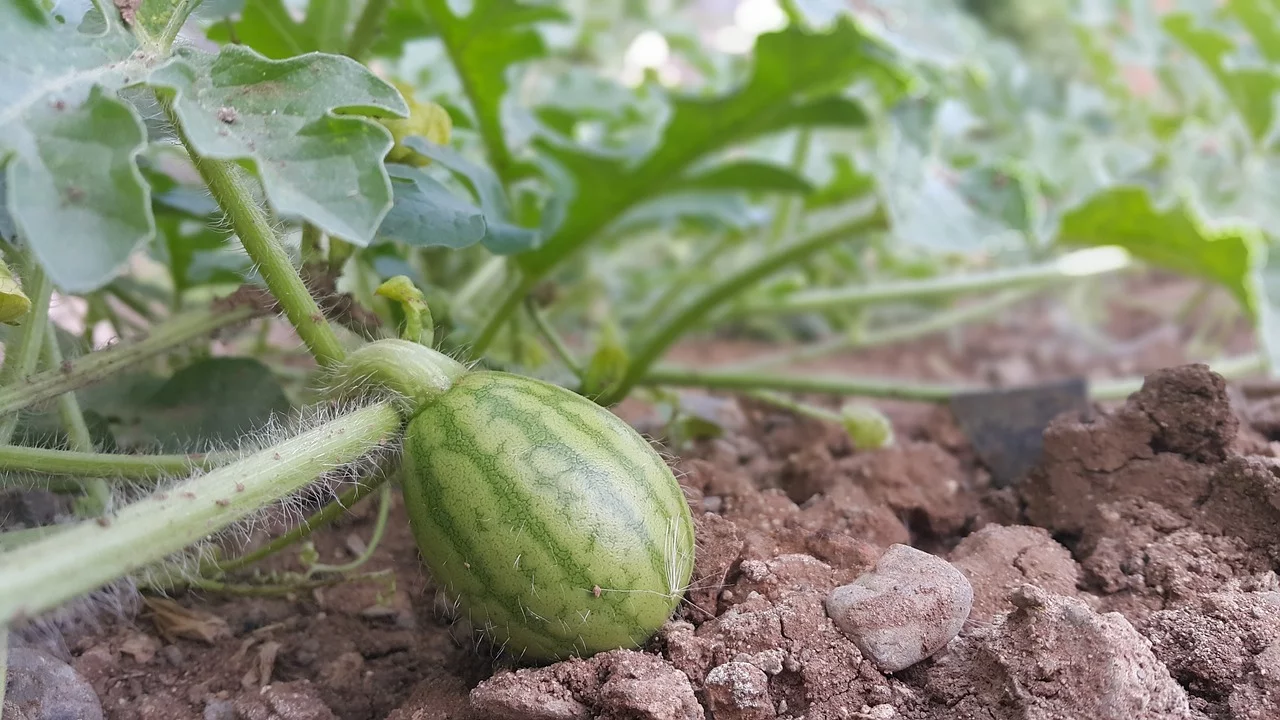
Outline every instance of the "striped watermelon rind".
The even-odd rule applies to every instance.
[[[404,494],[413,532],[434,580],[456,603],[471,623],[510,655],[528,660],[555,660],[644,644],[671,616],[691,578],[694,549],[693,521],[681,488],[665,462],[633,428],[607,410],[564,388],[527,377],[481,370],[462,375],[452,387],[421,407],[406,427]]]

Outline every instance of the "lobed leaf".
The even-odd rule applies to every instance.
[[[1209,70],[1244,121],[1255,140],[1262,140],[1271,129],[1274,119],[1274,95],[1280,88],[1280,76],[1271,68],[1233,66],[1228,58],[1236,48],[1234,41],[1224,33],[1195,25],[1193,17],[1187,13],[1176,13],[1168,16],[1164,21],[1165,30],[1191,52]]]
[[[486,237],[486,222],[481,210],[460,198],[421,169],[403,165],[387,165],[395,193],[394,205],[383,221],[378,233],[379,237],[421,247],[441,246],[458,249],[470,246]]]
[[[191,145],[203,157],[237,161],[251,169],[260,179],[268,201],[277,214],[307,220],[331,236],[362,246],[369,243],[392,203],[392,191],[382,161],[393,144],[389,131],[368,119],[337,114],[341,111],[382,117],[407,115],[407,107],[398,92],[352,59],[317,52],[286,60],[271,60],[247,48],[229,44],[215,56],[185,49],[153,74],[151,83],[172,93],[174,109]]]
[[[550,138],[539,141],[540,147],[561,166],[573,182],[572,196],[562,225],[542,248],[520,257],[525,271],[536,276],[546,271],[630,209],[650,199],[681,189],[682,176],[695,162],[727,147],[793,126],[857,126],[867,121],[862,105],[841,95],[855,81],[865,81],[884,96],[894,96],[905,87],[905,79],[887,48],[847,17],[839,19],[829,30],[816,31],[797,26],[759,36],[752,70],[746,82],[734,91],[715,97],[679,96],[672,98],[670,116],[655,150],[638,162],[588,149],[569,146]]]
[[[1120,246],[1141,259],[1170,270],[1214,281],[1230,291],[1247,311],[1256,318],[1262,310],[1256,274],[1265,257],[1265,247],[1260,234],[1255,230],[1241,226],[1210,227],[1193,208],[1181,203],[1164,209],[1155,207],[1147,191],[1141,187],[1121,186],[1098,193],[1064,215],[1056,240],[1059,244],[1077,246]]]
[[[135,39],[97,6],[79,25],[55,21],[37,0],[9,0],[0,4],[0,65],[7,70],[0,80],[0,161],[5,167],[5,201],[13,233],[25,239],[55,284],[71,293],[98,289],[121,271],[131,252],[154,236],[154,221],[145,185],[133,159],[145,148],[146,131],[135,109],[114,96],[114,91],[146,80],[154,58],[138,50]]]
[[[478,128],[489,153],[489,160],[501,178],[509,178],[514,167],[503,124],[501,104],[508,90],[508,71],[511,66],[544,55],[546,47],[533,25],[542,22],[568,20],[564,12],[548,5],[529,4],[514,0],[473,0],[470,13],[463,15],[455,13],[448,0],[401,0],[400,6],[417,14],[423,26],[433,28],[438,34],[472,106]]]

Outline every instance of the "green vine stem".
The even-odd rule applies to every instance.
[[[110,518],[84,522],[25,546],[22,552],[0,565],[0,625],[8,625],[43,612],[161,560],[293,493],[326,472],[357,460],[386,443],[400,430],[401,418],[394,406],[378,403],[353,411],[239,461],[188,480],[129,505]]]
[[[798,200],[794,195],[785,195],[776,200],[775,211],[769,234],[769,246],[774,248],[793,233],[793,220]],[[808,159],[811,145],[812,133],[809,128],[800,128],[797,133],[790,164],[791,171],[801,175]]]
[[[345,54],[353,59],[362,60],[377,38],[381,30],[388,10],[391,4],[390,0],[368,0],[365,5],[360,15],[349,39]]]
[[[902,342],[957,328],[965,324],[986,319],[1005,309],[1026,299],[1036,292],[1032,289],[1019,289],[1005,292],[987,300],[934,313],[919,321],[881,328],[850,332],[828,340],[751,359],[729,366],[733,371],[760,370],[815,359],[838,351],[871,348]]]
[[[319,573],[348,574],[358,569],[371,559],[385,532],[390,511],[392,496],[392,488],[390,484],[383,482],[379,492],[379,504],[374,527],[369,540],[361,554],[350,562],[339,565],[329,565],[317,563],[309,568],[307,574],[308,578]]]
[[[68,447],[72,452],[91,453],[95,452],[95,446],[78,400],[74,391],[70,391],[58,396],[57,403],[60,419],[68,437]],[[85,495],[88,503],[82,508],[87,514],[94,515],[102,514],[109,506],[111,499],[110,487],[102,477],[89,477],[85,484]],[[63,360],[62,352],[59,346],[55,326],[48,320],[44,340],[44,364],[51,369],[60,368]]]
[[[1209,363],[1211,369],[1227,380],[1237,380],[1267,370],[1267,360],[1261,353],[1250,353],[1243,355],[1220,359]],[[1090,396],[1096,400],[1122,400],[1141,388],[1144,377],[1132,377],[1090,382]]]
[[[684,309],[656,330],[633,355],[622,380],[597,402],[605,407],[619,402],[639,383],[670,346],[719,306],[765,278],[819,250],[841,241],[848,240],[885,227],[886,219],[882,208],[877,207],[875,211],[859,219],[813,235],[767,253],[754,262],[706,289],[687,304]]]
[[[32,301],[32,305],[25,317],[16,341],[7,345],[3,367],[0,367],[0,393],[29,386],[24,380],[34,372],[42,349],[53,285],[34,258],[28,255],[23,267],[24,290]],[[0,445],[9,445],[18,422],[18,413],[5,413],[0,409]]]
[[[29,473],[45,475],[61,475],[86,478],[115,478],[127,480],[153,481],[167,477],[182,476],[194,470],[210,469],[233,459],[224,455],[204,454],[182,455],[134,455],[72,451],[10,445],[0,447],[0,473]],[[0,487],[7,486],[0,475]]]
[[[0,625],[0,715],[4,715],[4,704],[7,681],[8,641],[8,635],[9,633],[7,625]]]
[[[715,242],[710,244],[690,261],[682,271],[672,278],[658,298],[651,304],[638,321],[629,331],[636,336],[644,336],[650,334],[653,327],[665,317],[674,303],[681,297],[688,288],[697,286],[697,276],[713,264],[718,256],[733,246],[740,236],[735,233],[723,233]]]
[[[736,391],[776,391],[938,402],[947,400],[954,395],[984,389],[976,385],[917,383],[898,380],[807,375],[795,376],[758,373],[659,367],[646,374],[638,384],[650,386],[692,387]]]
[[[525,302],[526,309],[537,332],[547,343],[553,352],[574,376],[581,379],[583,375],[583,368],[580,362],[569,348],[531,297],[526,297]]]
[[[893,282],[866,286],[796,292],[786,297],[744,304],[733,311],[735,316],[804,312],[853,307],[876,303],[927,299],[983,291],[990,291],[1030,286],[1042,288],[1051,284],[1077,281],[1081,278],[1108,274],[1133,268],[1137,265],[1125,252],[1117,248],[1104,247],[1075,251],[1048,263],[981,273],[940,277],[926,280]]]
[[[473,358],[481,357],[493,341],[512,313],[529,294],[536,284],[537,280],[532,274],[522,274],[518,283],[514,285],[482,328],[469,349],[469,355]]]
[[[23,383],[0,385],[0,415],[7,415],[26,407],[52,399],[66,392],[98,382],[154,356],[223,328],[250,319],[261,311],[247,304],[229,308],[208,308],[181,314],[153,327],[148,335],[140,340],[120,343],[110,348],[94,352],[55,369],[51,369],[28,377]]]
[[[749,393],[774,391],[934,402],[943,402],[958,394],[986,390],[990,388],[974,384],[952,384],[913,382],[893,379],[806,375],[801,376],[718,370],[700,370],[671,367],[659,367],[648,373],[639,384],[646,386],[693,387]],[[1252,353],[1211,362],[1210,368],[1228,380],[1241,379],[1265,369],[1265,360],[1260,354]],[[1142,387],[1144,376],[1131,377],[1089,382],[1089,396],[1095,400],[1115,400],[1124,399]]]
[[[309,517],[298,526],[254,550],[234,558],[217,561],[211,569],[216,573],[230,573],[256,563],[281,551],[307,537],[317,530],[331,523],[381,486],[386,483],[385,476],[370,479],[343,493],[336,499]]]
[[[298,273],[271,226],[268,216],[252,195],[243,172],[234,163],[202,157],[195,150],[185,132],[168,96],[156,93],[168,119],[219,207],[227,214],[246,252],[257,267],[266,285],[308,349],[321,366],[333,366],[346,356],[343,347]]]

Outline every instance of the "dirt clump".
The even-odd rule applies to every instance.
[[[1195,708],[1214,719],[1280,717],[1280,676],[1276,662],[1280,655],[1280,592],[1211,593],[1177,609],[1154,612],[1141,629],[1153,644],[1154,652],[1191,694]]]
[[[1119,613],[1097,614],[1079,600],[1056,596],[1032,585],[1022,585],[1008,596],[1015,610],[959,639],[922,672],[925,702],[906,713],[909,718],[1019,720],[1026,718],[1093,718],[1097,720],[1173,720],[1192,717],[1186,694],[1152,652],[1150,644]]]
[[[701,720],[706,716],[687,677],[657,656],[636,651],[618,650],[598,654],[586,660],[573,659],[542,668],[501,671],[478,685],[470,694],[471,713],[475,717],[502,720]]]
[[[990,623],[996,615],[1014,610],[1008,598],[1010,592],[1021,585],[1032,584],[1056,595],[1078,598],[1079,568],[1068,550],[1057,542],[1042,528],[1030,526],[1006,526],[990,524],[963,539],[949,555],[949,561],[967,577],[973,589],[974,599],[968,625]]]
[[[1133,619],[1226,586],[1253,591],[1276,583],[1273,566],[1280,553],[1280,538],[1273,530],[1280,522],[1280,463],[1272,458],[1231,454],[1239,424],[1220,377],[1201,364],[1155,372],[1125,405],[1088,422],[1067,418],[1055,422],[1045,433],[1045,459],[1019,491],[1029,520],[1071,543],[1083,571],[1082,586],[1101,596],[1104,607],[1126,611]]]

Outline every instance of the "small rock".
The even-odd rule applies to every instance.
[[[769,693],[767,676],[759,667],[743,662],[729,662],[712,669],[705,678],[705,693],[708,707],[716,720],[770,720],[778,715]]]
[[[203,720],[235,720],[235,709],[233,705],[230,701],[221,699],[210,699],[206,704],[203,713]]]
[[[80,720],[100,720],[104,717],[100,701],[91,685],[69,665],[39,650],[20,648],[11,648],[8,660],[7,687],[2,714],[7,718],[11,715],[28,720],[63,720],[69,718]]]
[[[860,576],[853,583],[835,589],[828,597],[825,604],[828,615],[845,636],[883,672],[895,672],[906,668],[936,653],[959,633],[968,617],[973,603],[973,589],[961,572],[940,558],[905,545],[894,544],[876,562],[875,569]]]
[[[130,656],[139,663],[144,664],[150,663],[161,647],[159,640],[144,633],[135,633],[121,644],[120,651],[125,654]]]
[[[337,720],[332,711],[317,695],[317,689],[305,682],[292,682],[263,687],[261,690],[252,690],[242,693],[235,701],[237,716],[242,720]]]
[[[185,660],[185,654],[179,646],[171,644],[163,647],[161,651],[168,663],[175,668],[181,667]]]

